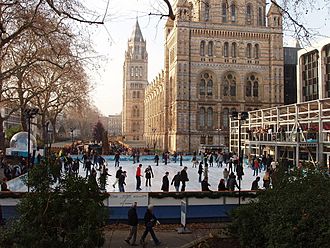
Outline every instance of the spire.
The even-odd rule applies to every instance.
[[[143,38],[141,30],[139,24],[138,19],[136,19],[136,23],[131,36],[130,41],[141,42],[143,41]]]
[[[296,39],[296,43],[295,47],[297,48],[301,48],[300,43],[298,39]]]

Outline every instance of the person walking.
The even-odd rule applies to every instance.
[[[127,175],[126,176],[126,171],[123,171],[120,177],[119,178],[118,185],[119,183],[119,192],[125,192],[124,184],[125,185],[126,185],[125,180],[125,179]]]
[[[142,191],[141,186],[141,179],[142,175],[141,172],[142,164],[139,164],[136,171],[136,190],[140,191],[141,189]]]
[[[119,163],[120,159],[120,155],[119,152],[116,152],[114,159],[115,159],[115,167],[118,167],[116,166],[120,167],[119,166],[120,161]]]
[[[154,160],[156,164],[157,167],[159,164],[159,155],[157,154],[155,154]]]
[[[183,166],[183,154],[181,153],[179,158],[180,166]]]
[[[182,193],[183,192],[185,191],[186,183],[186,182],[190,181],[189,180],[187,172],[187,168],[186,165],[182,171],[181,171],[180,175],[182,184],[181,189]]]
[[[153,227],[157,224],[159,224],[159,222],[155,216],[153,212],[153,206],[151,205],[149,205],[144,216],[145,228],[145,230],[142,236],[141,237],[140,243],[141,245],[145,245],[145,239],[148,234],[149,233],[150,233],[156,246],[159,246],[161,243],[156,236],[154,232]]]
[[[168,178],[169,172],[166,172],[162,179],[162,183],[161,190],[165,192],[168,192],[169,190],[169,180]]]
[[[116,184],[117,184],[122,173],[122,167],[121,165],[117,171],[116,172],[116,176],[115,174],[116,179],[113,185],[113,187],[114,189]]]
[[[174,186],[176,190],[176,192],[179,192],[180,183],[181,181],[181,177],[180,172],[177,172],[177,173],[173,178],[171,182],[171,185],[175,184],[174,185]]]
[[[138,223],[137,206],[137,202],[134,202],[131,208],[129,209],[128,214],[128,225],[130,226],[130,230],[128,235],[126,239],[125,240],[126,243],[132,246],[137,246],[139,245],[134,242],[136,242],[137,232]]]
[[[145,184],[147,188],[148,186],[148,184],[150,188],[151,186],[151,178],[154,178],[154,176],[151,166],[149,165],[145,170],[145,176],[146,180]]]
[[[199,182],[201,182],[201,179],[203,171],[203,165],[202,160],[199,164],[198,172],[199,176]]]

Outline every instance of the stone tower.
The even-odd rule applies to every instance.
[[[125,60],[123,68],[123,123],[123,134],[125,138],[125,142],[132,145],[134,147],[143,146],[144,115],[144,92],[147,84],[148,55],[146,49],[146,42],[143,38],[139,24],[137,20],[131,36],[128,42],[128,47],[125,53]]]

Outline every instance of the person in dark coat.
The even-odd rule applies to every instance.
[[[174,186],[176,190],[176,192],[179,192],[180,183],[181,181],[181,176],[179,171],[173,178],[171,184],[172,186],[174,182]]]
[[[199,173],[199,182],[201,182],[201,178],[203,171],[203,163],[202,160],[199,164],[198,175]]]
[[[155,154],[154,160],[156,164],[157,167],[159,164],[159,155],[157,154]]]
[[[169,190],[169,180],[168,178],[169,172],[166,172],[164,176],[163,175],[162,184],[161,190],[165,191],[163,192],[168,192]]]
[[[151,187],[151,178],[155,178],[154,177],[153,171],[150,165],[145,169],[145,174],[146,182],[145,184],[147,188],[149,184],[149,187]]]
[[[223,191],[228,190],[226,187],[225,183],[225,179],[222,178],[219,183],[218,186],[218,191]]]
[[[236,186],[239,190],[239,185],[237,184],[236,177],[232,171],[231,173],[228,180],[227,184],[227,188],[231,191],[235,191],[234,190]]]
[[[183,170],[182,169],[180,176],[181,174],[181,179],[182,185],[181,190],[182,192],[185,191],[186,183],[187,182],[189,181],[188,176],[186,170],[187,172],[187,167],[185,166]]]
[[[113,185],[113,188],[115,188],[115,186],[119,181],[119,179],[122,173],[122,167],[121,165],[117,171],[116,172],[116,176],[115,174],[116,179]]]
[[[202,180],[201,185],[202,192],[203,191],[211,191],[209,188],[210,184],[208,182],[208,178],[206,177]]]
[[[258,184],[260,180],[260,177],[259,176],[257,177],[256,178],[252,183],[251,190],[258,190],[259,188]]]
[[[119,191],[121,192],[125,192],[124,184],[125,185],[126,185],[125,181],[126,175],[126,171],[123,171],[120,177],[119,178],[119,183],[118,181],[119,185]]]
[[[137,208],[137,202],[134,202],[131,208],[129,209],[128,214],[128,225],[130,226],[130,230],[128,235],[126,239],[125,238],[125,242],[132,246],[137,246],[136,242],[137,232],[138,221]],[[131,241],[133,242],[130,242]]]
[[[154,232],[153,227],[157,224],[159,224],[159,222],[153,213],[153,206],[151,205],[149,205],[144,217],[145,226],[145,230],[142,236],[141,237],[140,244],[143,245],[145,244],[145,239],[149,232],[150,232],[151,235],[154,241],[156,246],[160,245],[161,243],[157,238]]]

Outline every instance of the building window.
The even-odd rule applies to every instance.
[[[259,59],[260,55],[260,53],[259,44],[255,44],[254,55],[255,59]]]
[[[304,101],[309,101],[318,99],[318,63],[319,53],[316,49],[302,56],[302,79],[303,93]]]
[[[252,22],[252,5],[250,4],[249,3],[246,7],[246,22],[247,24],[251,24]]]
[[[232,22],[236,22],[236,5],[233,3],[231,6],[231,20]]]
[[[208,2],[204,2],[205,6],[204,21],[208,21],[210,16],[210,6]]]
[[[199,94],[201,95],[205,95],[205,80],[203,79],[201,79],[199,87]]]
[[[258,9],[258,24],[259,26],[263,26],[263,9],[264,8],[260,7]]]
[[[253,95],[254,97],[258,97],[258,81],[254,81],[253,86]]]
[[[227,22],[227,6],[226,2],[223,2],[222,5],[222,22],[225,23]]]
[[[237,56],[237,45],[235,42],[233,44],[232,42],[231,53],[232,58],[236,58]]]
[[[223,110],[222,119],[222,126],[224,129],[228,129],[229,125],[228,126],[229,122],[229,110],[228,108],[224,108]]]
[[[236,96],[236,81],[233,80],[230,85],[230,96]]]
[[[206,144],[206,136],[201,136],[200,139],[200,144]]]
[[[213,124],[213,110],[210,106],[207,111],[207,126],[210,128],[212,128]]]
[[[208,136],[208,144],[211,145],[213,144],[213,136]]]
[[[208,96],[212,96],[213,92],[213,83],[212,79],[209,79],[207,83],[207,94]]]
[[[250,96],[257,97],[258,97],[259,93],[259,81],[258,77],[257,77],[253,74],[248,77],[247,76],[246,85],[246,93],[245,93],[247,97],[252,97]]]
[[[213,41],[209,41],[208,46],[208,56],[213,56]]]
[[[135,77],[138,77],[139,73],[138,71],[139,71],[138,67],[135,67]]]
[[[205,109],[203,106],[201,109],[200,107],[199,119],[200,127],[203,128],[205,127]]]
[[[228,42],[225,42],[224,45],[224,50],[223,51],[224,57],[228,57],[229,56],[228,52],[229,54],[229,46]]]
[[[139,74],[140,72],[139,76],[140,75],[141,78],[142,76],[142,74],[143,70],[141,66],[140,69]]]
[[[247,58],[251,58],[252,56],[252,46],[249,42],[247,45],[247,47],[246,54]]]
[[[224,76],[224,84],[223,82],[224,88],[223,95],[226,96],[228,96],[230,93],[230,96],[236,96],[236,77],[231,73],[229,73]]]
[[[135,76],[134,75],[134,67],[132,65],[131,70],[131,77]]]
[[[205,40],[201,41],[200,46],[200,54],[201,56],[205,56],[205,41],[203,41]]]

